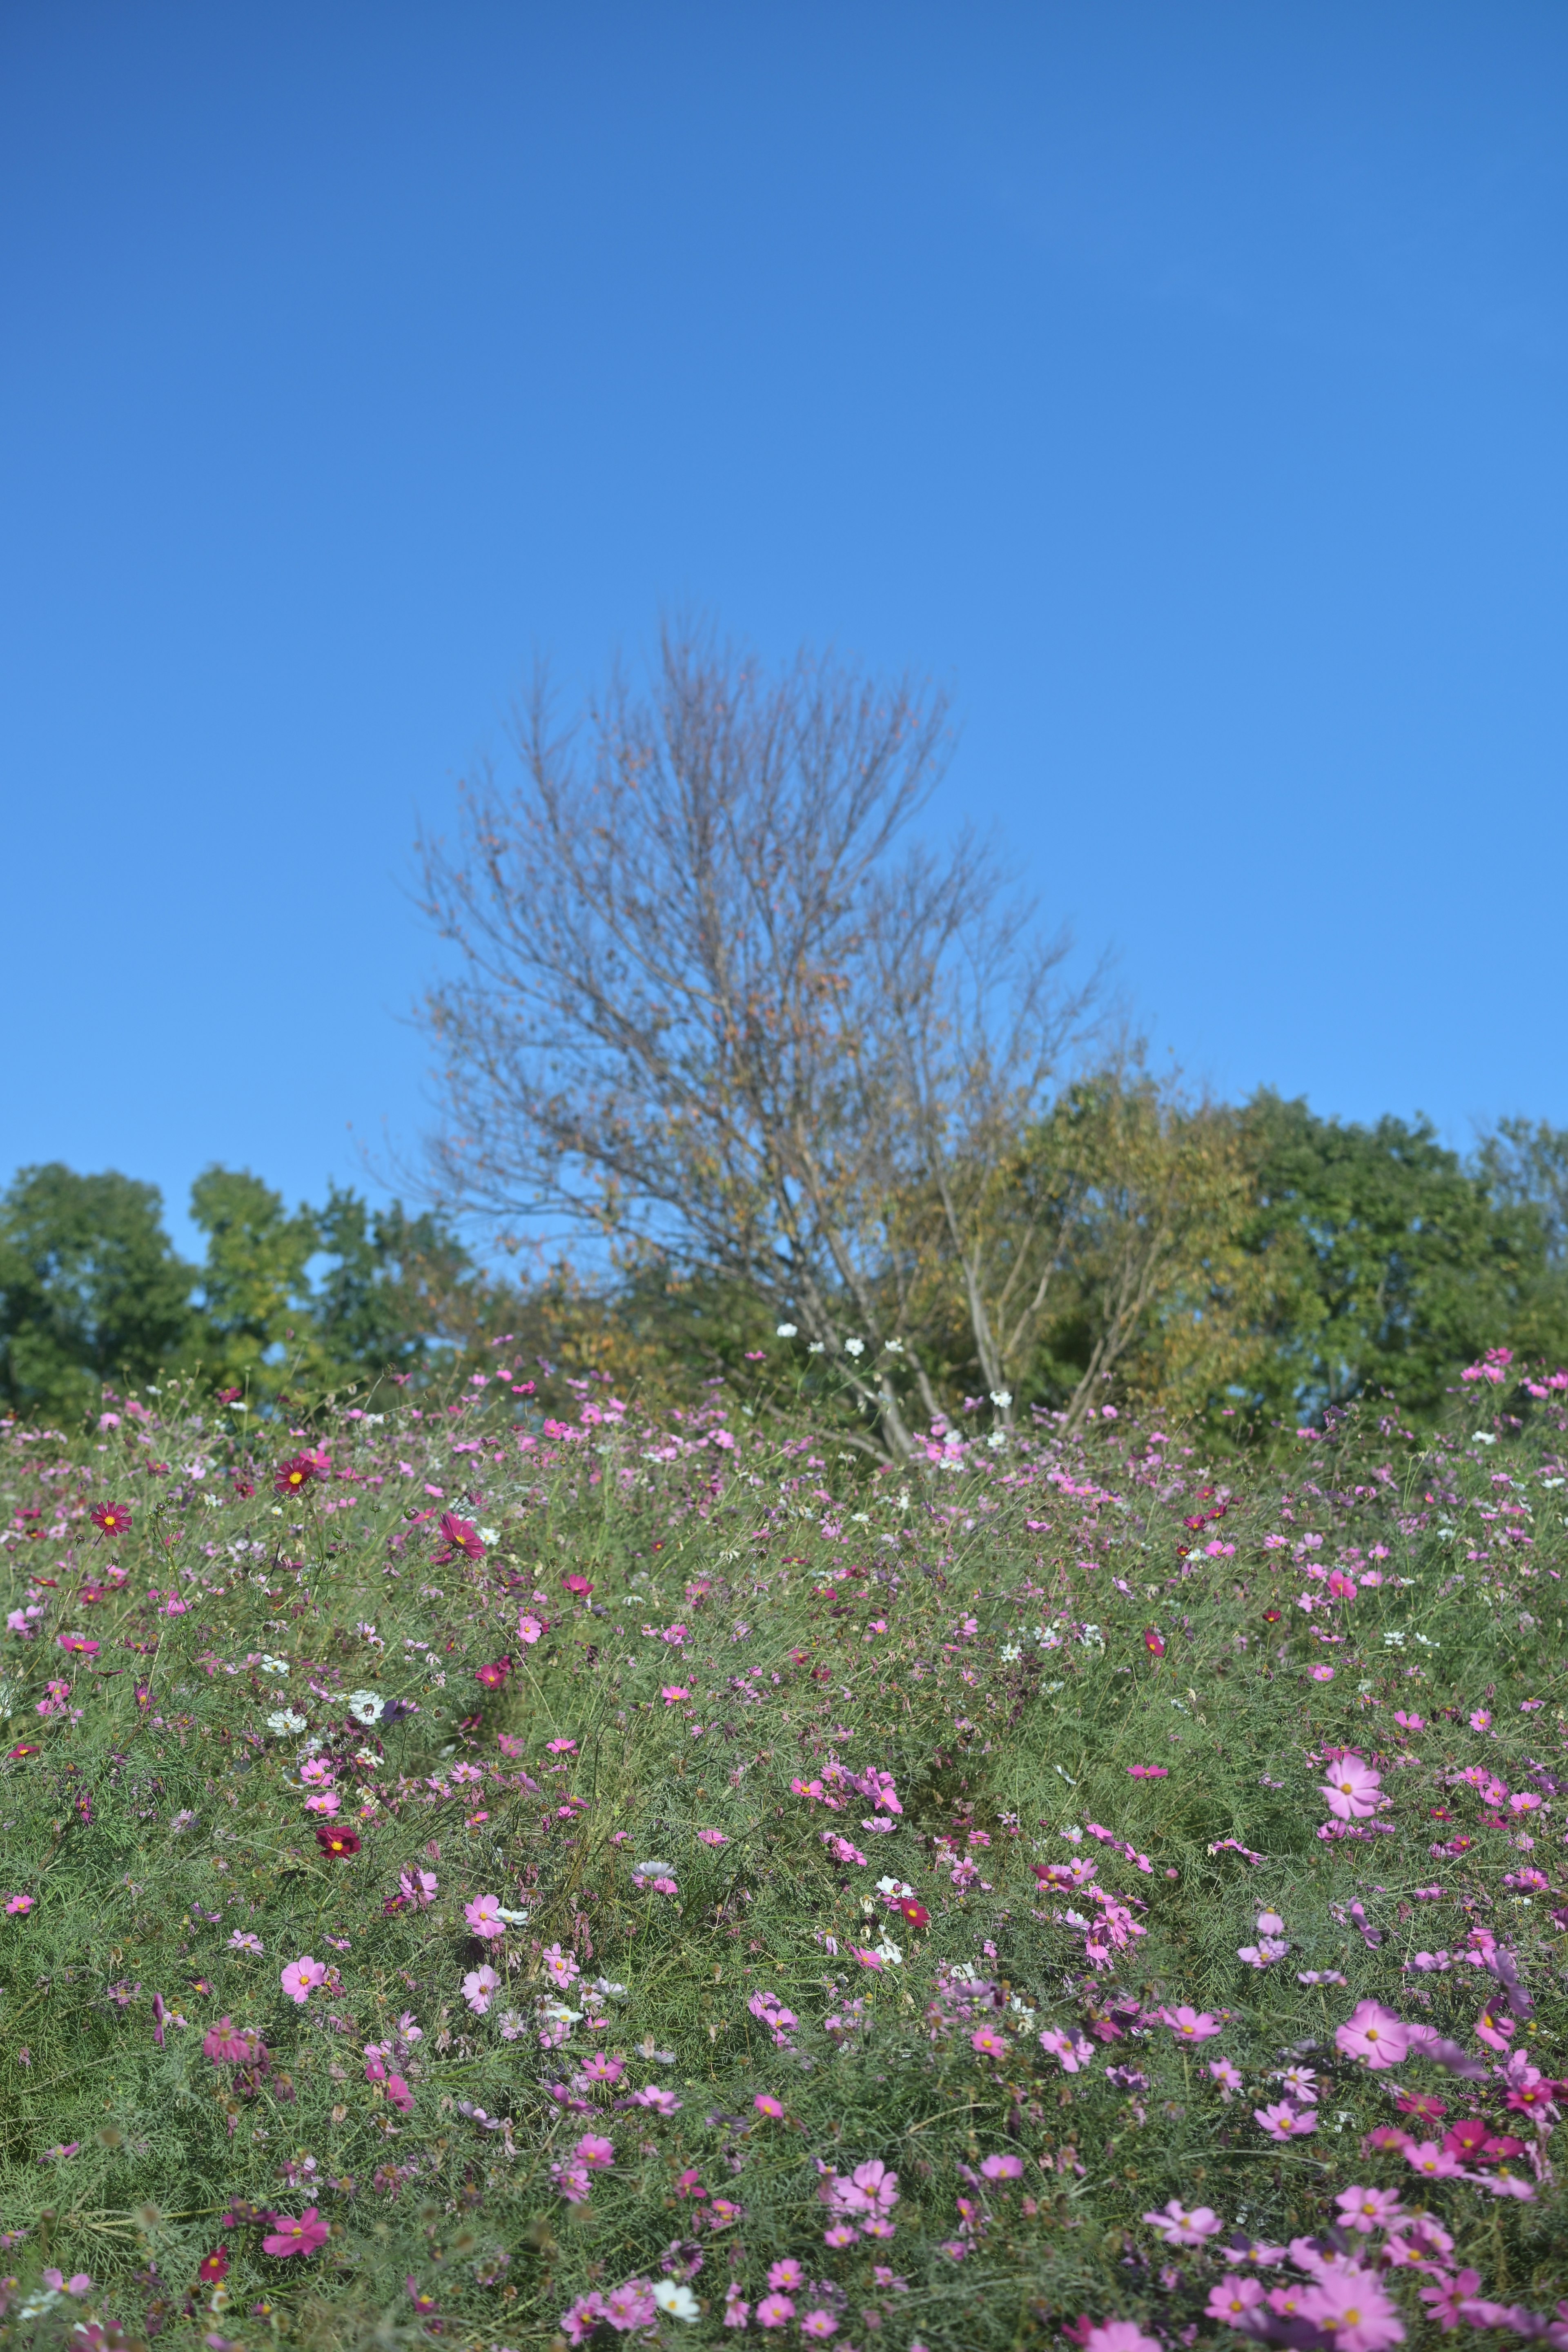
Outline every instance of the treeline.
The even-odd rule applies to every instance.
[[[1465,1365],[1501,1345],[1525,1363],[1568,1364],[1568,1131],[1505,1121],[1466,1162],[1421,1122],[1339,1123],[1267,1092],[1240,1106],[1186,1104],[1138,1072],[1110,1071],[1072,1086],[985,1171],[969,1234],[983,1264],[994,1363],[1008,1386],[994,1389],[973,1339],[975,1259],[947,1244],[942,1204],[914,1189],[889,1216],[901,1262],[897,1332],[857,1349],[853,1304],[839,1300],[850,1366],[892,1389],[910,1423],[931,1409],[958,1418],[977,1402],[1007,1418],[1037,1404],[1078,1417],[1131,1397],[1239,1428],[1315,1418],[1363,1393],[1394,1391],[1406,1416],[1436,1418]],[[773,1305],[741,1280],[642,1243],[594,1282],[563,1265],[526,1282],[481,1267],[447,1223],[332,1188],[323,1206],[292,1208],[255,1175],[212,1168],[194,1185],[190,1213],[206,1244],[200,1264],[183,1262],[167,1237],[157,1188],[114,1172],[85,1176],[56,1164],[20,1171],[0,1202],[0,1395],[12,1412],[58,1420],[96,1411],[101,1393],[192,1368],[258,1405],[392,1371],[414,1381],[474,1361],[499,1338],[557,1368],[677,1392],[721,1373],[752,1384],[787,1370],[847,1439],[877,1443],[862,1397],[803,1330],[780,1340]]]

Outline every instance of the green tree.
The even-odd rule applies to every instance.
[[[331,1185],[326,1207],[315,1220],[320,1249],[333,1261],[321,1275],[312,1301],[320,1347],[334,1364],[375,1373],[389,1368],[407,1370],[424,1361],[435,1341],[462,1342],[476,1335],[488,1320],[471,1255],[439,1217],[427,1213],[410,1219],[398,1201],[384,1210],[373,1210],[358,1194]]]
[[[266,1391],[275,1385],[285,1353],[310,1377],[319,1370],[321,1354],[308,1277],[309,1262],[320,1245],[320,1220],[307,1205],[289,1215],[281,1195],[248,1171],[232,1171],[214,1165],[192,1185],[191,1215],[208,1238],[205,1261],[200,1272],[204,1360],[216,1382]]]
[[[190,1297],[195,1271],[178,1258],[163,1226],[158,1188],[112,1171],[82,1176],[58,1162],[21,1170],[0,1202],[0,1391],[9,1404],[24,1412],[66,1417],[91,1409],[105,1381],[142,1381],[180,1354],[194,1329]]]
[[[1489,1344],[1521,1339],[1535,1317],[1549,1254],[1544,1222],[1534,1204],[1496,1195],[1483,1171],[1467,1170],[1457,1154],[1441,1145],[1429,1123],[1386,1117],[1372,1126],[1321,1118],[1305,1103],[1263,1091],[1245,1108],[1242,1123],[1258,1152],[1258,1196],[1244,1245],[1271,1266],[1266,1356],[1246,1384],[1256,1405],[1307,1414],[1380,1386],[1395,1391],[1405,1410],[1433,1416],[1461,1367]]]

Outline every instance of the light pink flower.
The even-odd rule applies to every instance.
[[[1369,1767],[1362,1758],[1352,1752],[1333,1766],[1329,1780],[1319,1786],[1331,1812],[1342,1820],[1360,1819],[1374,1813],[1384,1801],[1381,1797],[1381,1774]]]
[[[1335,2352],[1384,2352],[1384,2347],[1404,2341],[1405,2331],[1395,2307],[1373,2273],[1342,2258],[1325,2268],[1301,2298],[1301,2314],[1326,2333],[1331,2333]]]
[[[782,2294],[773,2294],[760,2301],[755,2307],[755,2315],[759,2326],[764,2328],[773,2328],[784,2326],[795,2315],[795,2304],[789,2296]]]
[[[1361,2233],[1394,2228],[1404,2211],[1395,2190],[1365,2188],[1355,2185],[1337,2194],[1335,2201],[1340,2210],[1342,2226]]]
[[[1107,2321],[1090,2328],[1083,2343],[1083,2352],[1163,2352],[1159,2340],[1146,2336],[1135,2323],[1127,2321]]]
[[[1316,2117],[1310,2115],[1300,2115],[1287,2101],[1279,2101],[1266,2107],[1254,2109],[1255,2119],[1270,2137],[1278,2141],[1306,2136],[1315,2128]]]
[[[1351,2018],[1336,2030],[1336,2046],[1343,2054],[1364,2059],[1373,2070],[1389,2069],[1405,2058],[1410,2043],[1409,2031],[1396,2016],[1375,2001],[1364,2000],[1358,2003]]]
[[[590,2171],[609,2168],[613,2166],[615,2154],[613,2142],[603,2136],[588,2134],[580,2138],[574,2150],[574,2159]]]
[[[474,2014],[482,2016],[487,2013],[494,1992],[501,1980],[496,1970],[487,1964],[468,1972],[463,1977],[461,1989],[465,2000]]]
[[[1220,2021],[1212,2013],[1196,2011],[1189,2005],[1183,2004],[1174,2008],[1163,2007],[1157,2012],[1158,2018],[1173,2031],[1178,2042],[1199,2042],[1220,2034],[1223,2029]]]
[[[307,1954],[283,1969],[280,1979],[282,1990],[298,2005],[304,2005],[311,1990],[324,1982],[327,1975],[326,1967]]]
[[[1422,2178],[1441,2179],[1452,2177],[1463,2171],[1463,2165],[1458,2155],[1442,2147],[1436,2140],[1418,2143],[1408,2139],[1403,2150],[1406,2161]]]
[[[1178,2199],[1172,2198],[1163,2210],[1145,2212],[1141,2218],[1171,2245],[1187,2247],[1201,2246],[1224,2226],[1214,2210],[1205,2206],[1191,2210],[1185,2208]]]
[[[1211,2288],[1205,2315],[1231,2327],[1241,2326],[1248,2314],[1264,2301],[1265,2290],[1258,2280],[1229,2274]]]
[[[496,1940],[505,1936],[507,1924],[499,1916],[501,1907],[499,1897],[493,1895],[483,1895],[466,1904],[464,1916],[472,1932],[485,1940]]]

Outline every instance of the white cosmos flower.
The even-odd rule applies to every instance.
[[[307,1727],[305,1717],[291,1708],[275,1711],[267,1719],[268,1730],[280,1737],[297,1734],[305,1730]]]
[[[797,1335],[797,1326],[792,1322],[782,1322],[776,1326],[776,1336],[782,1339],[792,1339]]]
[[[654,2284],[651,2291],[653,2298],[659,2308],[672,2316],[686,2321],[696,2321],[700,2315],[700,2306],[689,2286],[665,2276]]]
[[[269,1654],[263,1654],[258,1661],[262,1672],[281,1676],[287,1676],[290,1670],[289,1662],[276,1658]]]
[[[1012,1391],[1005,1389],[989,1392],[991,1402],[998,1408],[1005,1410],[1012,1405],[1013,1400]]]
[[[384,1710],[385,1701],[379,1693],[369,1689],[359,1689],[351,1694],[348,1700],[349,1710],[357,1722],[370,1727],[379,1721]]]
[[[857,1358],[864,1352],[865,1342],[858,1339],[850,1339],[844,1343],[847,1353]]]

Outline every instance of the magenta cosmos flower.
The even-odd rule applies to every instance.
[[[326,2242],[330,2234],[329,2225],[319,2217],[318,2210],[312,2207],[306,2210],[297,2221],[285,2216],[274,2216],[274,2228],[262,2240],[263,2252],[279,2258],[314,2253]]]

